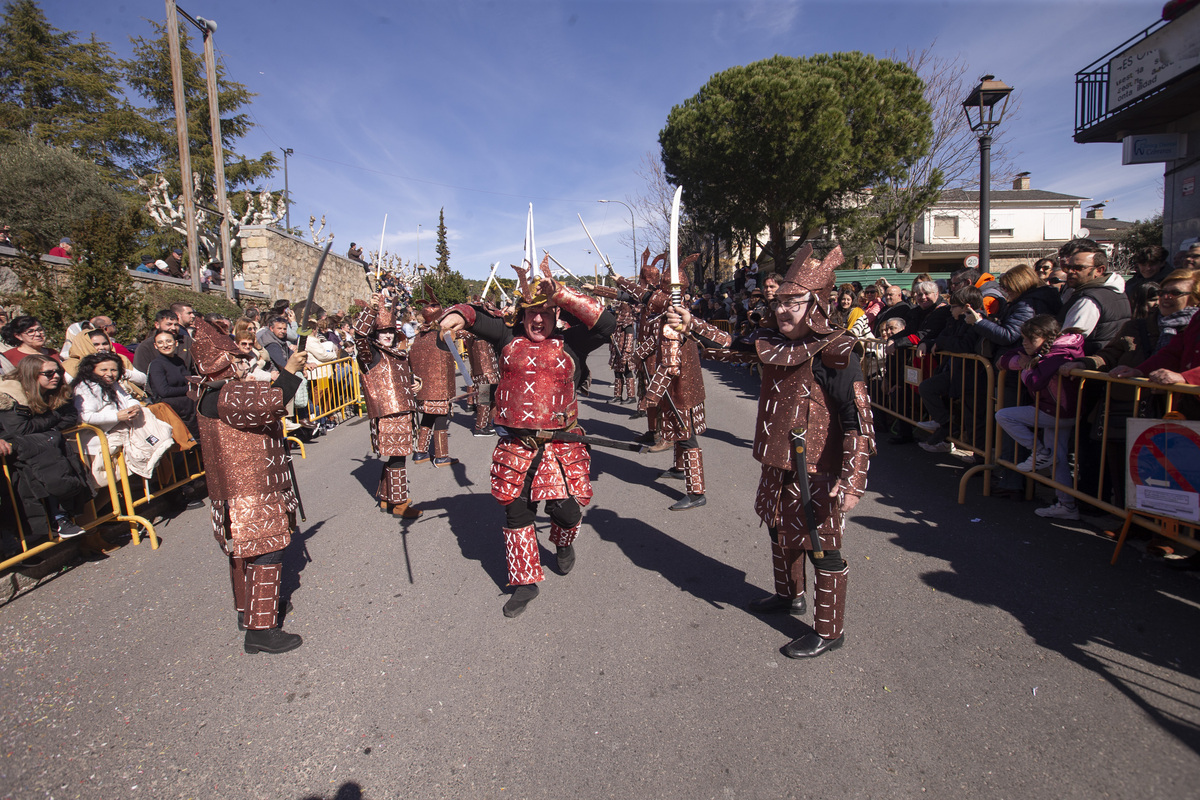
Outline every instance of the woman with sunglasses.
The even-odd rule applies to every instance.
[[[77,425],[79,420],[70,387],[65,382],[61,365],[49,356],[27,354],[0,383],[0,434],[11,444],[16,467],[13,483],[21,501],[29,531],[36,533],[51,529],[62,539],[85,533],[72,519],[92,497],[81,459],[69,454],[62,432]]]
[[[0,329],[0,336],[11,348],[1,354],[15,367],[26,356],[37,355],[51,358],[61,364],[61,357],[57,352],[45,346],[47,337],[45,329],[35,317],[21,314]]]

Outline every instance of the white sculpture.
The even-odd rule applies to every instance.
[[[320,218],[321,225],[320,229],[314,230],[314,225],[316,217],[310,215],[309,226],[310,224],[310,232],[313,238],[314,245],[321,245],[328,241],[332,241],[336,236],[331,231],[327,236],[323,237],[319,234],[324,230],[326,223],[325,214]]]
[[[186,237],[187,233],[185,212],[180,197],[172,198],[169,183],[162,174],[156,174],[151,179],[139,178],[137,183],[148,195],[146,206],[148,212],[158,227],[171,229]],[[248,225],[268,225],[276,223],[284,217],[285,205],[282,197],[276,197],[264,190],[255,196],[248,189],[245,193],[247,210],[239,219],[230,208],[227,212],[231,241],[236,239],[241,228]],[[199,173],[193,172],[193,195],[196,199],[196,226],[199,246],[209,258],[218,257],[220,250],[219,216],[208,209],[216,205],[216,201],[201,194]]]

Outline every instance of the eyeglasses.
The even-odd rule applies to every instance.
[[[39,371],[38,375],[39,374],[48,378],[63,374],[63,369],[52,369],[54,370],[43,371]]]
[[[1190,291],[1185,291],[1173,289],[1160,289],[1158,296],[1160,297],[1176,298],[1190,294]]]
[[[41,327],[35,327],[27,329],[22,333],[25,335],[45,335],[45,330]]]
[[[789,312],[797,312],[808,305],[812,299],[807,295],[806,297],[795,297],[784,299],[777,299],[770,304],[773,311],[785,310]]]

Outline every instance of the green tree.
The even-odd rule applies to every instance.
[[[144,157],[134,165],[137,176],[158,172],[166,176],[175,192],[181,190],[173,90],[166,25],[150,21],[155,34],[151,37],[131,37],[134,58],[120,62],[125,79],[135,92],[150,104],[140,112],[153,123],[146,138],[148,146]],[[221,131],[227,192],[254,187],[260,180],[274,173],[276,157],[270,150],[256,159],[237,153],[237,144],[254,127],[249,113],[243,110],[255,95],[244,84],[228,80],[219,60],[217,66],[218,105],[221,115]],[[182,22],[180,28],[181,59],[192,171],[199,173],[202,191],[213,196],[214,153],[209,118],[207,85],[204,73],[203,57],[190,50],[191,37]],[[242,199],[235,195],[230,199],[242,205]]]
[[[6,5],[0,21],[0,142],[14,144],[28,137],[47,144],[73,149],[77,154],[98,164],[108,180],[133,186],[129,166],[144,157],[148,122],[125,99],[120,88],[121,71],[108,45],[95,39],[80,43],[73,32],[61,32],[52,26],[34,0],[17,0]]]
[[[1128,271],[1133,269],[1133,261],[1146,247],[1163,245],[1164,230],[1162,213],[1158,213],[1147,219],[1137,221],[1117,239],[1117,251],[1113,260],[1113,268],[1119,271]],[[1085,227],[1088,222],[1084,220]]]
[[[436,270],[439,275],[443,275],[449,272],[449,259],[450,253],[447,242],[447,232],[444,220],[444,206],[439,213],[439,221],[437,229],[437,244],[435,250],[437,257],[437,263]]]
[[[102,315],[110,317],[116,326],[118,340],[131,341],[134,335],[140,333],[151,312],[145,298],[135,292],[133,282],[126,269],[136,248],[137,231],[134,226],[135,212],[130,211],[120,214],[98,211],[92,213],[75,231],[76,250],[78,254],[70,271],[69,288],[66,299],[67,323]]]
[[[114,216],[123,214],[130,204],[105,178],[98,166],[64,148],[55,147],[26,137],[13,144],[0,146],[0,217],[12,227],[16,244],[31,252],[45,253],[64,236],[73,234],[93,213],[107,213]]]
[[[671,182],[685,187],[685,200],[692,218],[703,230],[753,236],[765,228],[770,233],[769,256],[782,268],[799,245],[823,227],[864,226],[874,213],[854,194],[886,181],[900,179],[928,149],[931,136],[930,106],[922,96],[922,81],[909,66],[855,52],[817,55],[807,58],[775,57],[718,73],[693,97],[672,109],[659,136],[665,170]]]
[[[466,301],[471,292],[470,287],[464,277],[458,271],[452,270],[441,273],[435,270],[432,274],[427,274],[422,281],[422,286],[414,290],[414,298],[425,298],[425,286],[431,287],[435,295],[443,306],[448,306]]]

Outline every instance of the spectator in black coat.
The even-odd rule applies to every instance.
[[[154,335],[153,346],[159,355],[150,363],[148,371],[148,388],[151,398],[158,402],[164,402],[173,408],[195,437],[199,437],[194,400],[188,396],[190,370],[178,353],[178,341],[175,333],[168,331],[159,331]]]

